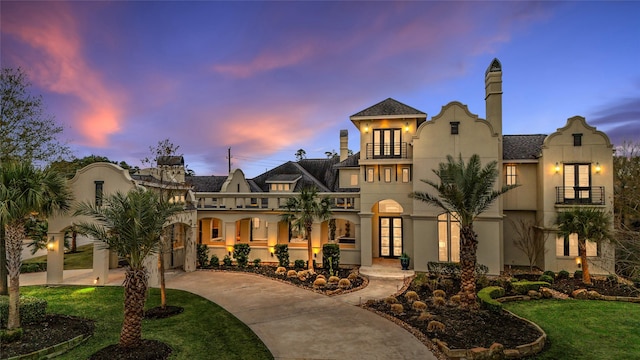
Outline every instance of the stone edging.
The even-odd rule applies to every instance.
[[[84,335],[80,335],[76,337],[62,343],[45,348],[28,354],[18,355],[14,357],[9,358],[6,360],[31,360],[31,359],[35,360],[45,358],[52,358],[56,356],[60,355],[74,348],[82,343],[91,337],[91,335],[85,337]]]

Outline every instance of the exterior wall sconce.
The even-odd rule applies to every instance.
[[[598,175],[601,171],[601,167],[599,163],[600,162],[596,162],[595,169],[595,171]]]
[[[231,256],[232,254],[233,248],[232,246],[228,246],[227,248],[228,252],[228,255]]]
[[[364,132],[367,133],[368,133],[369,129],[369,125],[370,124],[366,123],[364,128]]]
[[[55,247],[53,242],[51,241],[47,243],[47,250],[50,251],[54,251],[54,247]]]
[[[556,162],[555,165],[555,172],[557,175],[560,171],[560,166],[558,162]]]
[[[100,278],[98,277],[96,277],[93,282],[94,285],[98,284]]]
[[[580,267],[581,269],[581,259],[580,257],[576,257],[576,263],[579,269]]]
[[[405,132],[408,132],[409,130],[409,124],[407,121],[405,124]]]

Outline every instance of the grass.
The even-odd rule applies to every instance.
[[[273,359],[272,355],[259,338],[244,324],[232,315],[217,305],[199,296],[180,290],[167,289],[167,305],[183,306],[184,313],[165,319],[143,321],[143,338],[158,340],[169,344],[173,350],[172,359]],[[83,344],[57,359],[85,359],[102,348],[117,343],[123,319],[123,302],[124,296],[122,287],[102,287],[68,286],[53,287],[32,286],[21,288],[21,294],[42,298],[48,300],[48,312],[78,316],[96,320],[95,334]],[[147,302],[147,308],[158,306],[160,301],[159,289],[151,289]]]
[[[92,268],[93,264],[93,244],[86,244],[88,245],[78,246],[77,248],[77,252],[73,253],[65,253],[64,258],[64,270],[83,269],[88,269]],[[24,263],[44,262],[45,264],[47,261],[47,256],[45,255],[25,260]]]
[[[504,303],[505,308],[536,323],[544,329],[548,336],[551,346],[534,359],[540,360],[550,360],[561,359],[565,360],[590,359],[640,359],[640,304],[621,302],[595,301],[544,300],[538,301]]]

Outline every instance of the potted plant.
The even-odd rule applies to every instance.
[[[407,253],[403,252],[399,259],[402,267],[402,270],[408,270],[410,261],[410,258]]]

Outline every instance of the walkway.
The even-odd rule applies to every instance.
[[[394,293],[403,281],[397,280],[371,279],[368,287],[360,291],[338,296],[329,297],[279,282],[248,274],[229,272],[196,271],[190,273],[176,272],[167,276],[167,287],[184,290],[204,297],[220,305],[250,327],[260,338],[278,360],[303,359],[437,359],[426,346],[409,333],[390,321],[354,305],[372,298],[380,298]],[[91,270],[65,270],[65,284],[91,284]],[[44,273],[36,274],[25,274],[21,276],[21,285],[43,284],[45,280]],[[122,269],[117,269],[110,274],[109,285],[118,285],[122,278]]]

